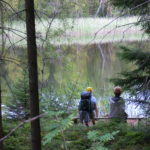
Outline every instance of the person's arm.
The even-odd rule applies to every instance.
[[[81,99],[78,106],[78,111],[82,110],[81,109]]]
[[[95,107],[96,117],[98,117],[98,111],[97,104],[95,104]]]
[[[121,106],[123,110],[124,112],[125,110],[125,102],[123,98],[121,98]]]
[[[98,117],[98,111],[97,102],[96,98],[92,96],[93,100],[94,104],[95,102],[95,107],[96,117]]]
[[[122,110],[123,108],[125,118],[128,118],[128,115],[125,111],[125,106],[126,108],[125,103],[125,102],[123,98],[122,99]]]

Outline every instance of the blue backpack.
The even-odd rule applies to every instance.
[[[81,97],[80,106],[79,110],[84,111],[90,112],[89,113],[93,111],[92,108],[91,95],[91,93],[86,91],[85,91],[81,93]]]

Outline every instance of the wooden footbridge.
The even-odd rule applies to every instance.
[[[132,126],[136,126],[137,125],[141,122],[148,125],[149,123],[150,125],[150,118],[127,118],[127,123]],[[98,121],[106,121],[106,122],[111,120],[111,118],[105,117],[99,117],[95,119]],[[73,117],[74,124],[78,124],[80,122],[79,117],[75,117],[74,119]]]

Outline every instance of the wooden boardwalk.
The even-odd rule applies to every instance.
[[[137,125],[141,122],[143,122],[148,125],[150,122],[148,124],[148,121],[150,118],[127,118],[127,123],[132,126],[136,126]],[[111,118],[105,117],[100,117],[96,118],[97,121],[101,120],[102,121],[107,121],[111,120]],[[73,117],[74,124],[78,124],[80,121],[79,122],[79,117],[75,117],[74,119]]]

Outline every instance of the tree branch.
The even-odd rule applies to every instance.
[[[98,33],[102,30],[108,26],[121,17],[125,16],[126,14],[126,12],[124,13],[119,16],[115,18],[111,21],[105,25],[96,32],[95,33],[93,39],[86,45],[88,45],[93,41],[94,41]],[[146,1],[130,9],[130,11],[132,11],[148,3],[150,3],[150,0]]]
[[[18,17],[25,22],[25,20],[21,18],[21,17],[13,7],[7,2],[3,0],[0,1],[2,2],[9,6],[15,14],[17,14]]]
[[[1,142],[5,140],[14,133],[14,132],[25,124],[36,120],[37,119],[38,119],[44,116],[46,114],[44,113],[42,114],[41,114],[32,118],[31,118],[27,120],[22,121],[19,125],[12,129],[7,135],[0,139],[0,143]]]

